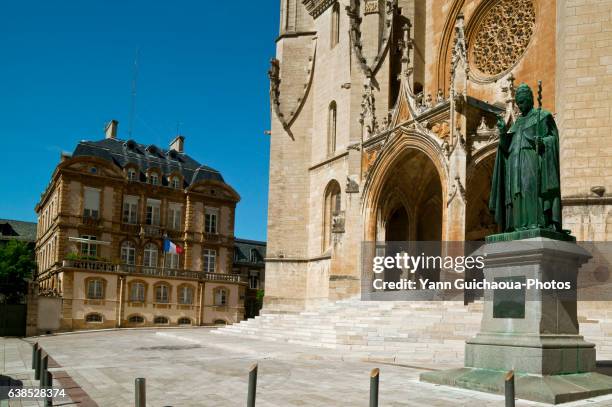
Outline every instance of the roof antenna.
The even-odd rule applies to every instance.
[[[137,48],[134,63],[134,67],[132,84],[131,97],[131,108],[130,113],[129,132],[128,130],[129,137],[131,140],[133,129],[136,104],[137,85],[138,69],[139,52],[139,48]]]

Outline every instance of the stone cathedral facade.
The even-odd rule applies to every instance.
[[[513,101],[515,88],[524,81],[536,91],[541,79],[543,107],[555,114],[561,137],[561,171],[565,226],[580,240],[612,240],[612,1],[527,0],[282,0],[277,54],[270,67],[272,123],[265,308],[271,311],[299,311],[322,303],[360,294],[360,252],[363,241],[443,240],[448,241],[479,240],[498,230],[486,208],[498,137],[495,121],[498,114],[511,123],[519,113]]]

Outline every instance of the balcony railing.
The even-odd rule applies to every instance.
[[[160,226],[156,225],[143,225],[144,231],[146,236],[155,237],[161,237],[163,234],[162,229]]]
[[[101,222],[101,219],[97,216],[88,215],[84,215],[82,216],[81,217],[81,224],[88,226],[99,226]]]
[[[221,236],[217,233],[206,233],[206,231],[203,235],[203,241],[210,242],[217,242],[221,240]]]
[[[108,262],[88,260],[63,260],[63,267],[66,268],[84,269],[89,270],[96,271],[113,272],[117,271],[117,266],[113,264]]]
[[[178,239],[182,238],[183,234],[183,230],[167,229],[165,231],[169,239]]]
[[[133,223],[125,223],[125,222],[121,224],[121,231],[129,233],[135,235],[139,234],[141,226],[139,224]]]
[[[237,283],[244,282],[240,275],[201,272],[188,270],[153,267],[135,265],[121,264],[117,265],[107,262],[87,260],[63,260],[63,267],[76,269],[114,273],[160,277],[168,277],[181,278],[204,281],[226,282]]]

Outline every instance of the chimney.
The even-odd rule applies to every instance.
[[[112,120],[106,124],[105,129],[105,138],[108,139],[116,139],[117,135],[118,121],[116,120]]]
[[[178,135],[170,144],[170,150],[173,150],[179,153],[183,153],[184,151],[184,137],[180,135]]]

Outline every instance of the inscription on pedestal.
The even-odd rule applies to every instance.
[[[524,286],[521,290],[515,289],[502,289],[494,290],[493,295],[493,318],[504,318],[525,319],[525,290]],[[511,284],[517,282],[524,284],[527,279],[523,276],[515,276],[513,277],[503,277],[495,278],[494,281],[498,283],[505,282]]]

